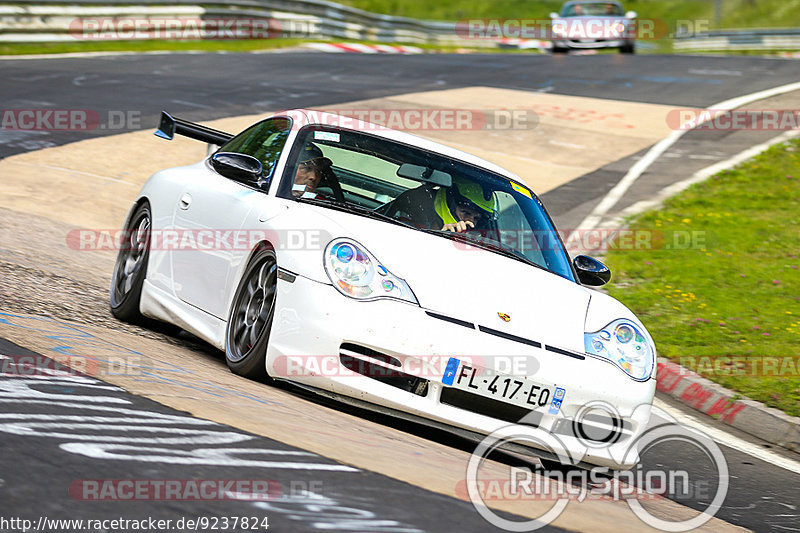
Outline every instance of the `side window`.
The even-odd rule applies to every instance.
[[[265,176],[270,176],[285,144],[291,128],[291,120],[284,118],[266,119],[249,128],[232,139],[218,150],[222,152],[232,152],[241,153],[255,157],[262,163]]]

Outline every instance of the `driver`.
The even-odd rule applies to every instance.
[[[299,157],[292,190],[292,195],[296,197],[314,198],[323,197],[317,190],[324,174],[329,170],[332,165],[332,161],[328,158],[324,157],[320,148],[313,144],[309,144],[303,148]]]
[[[496,211],[495,200],[490,192],[488,200],[483,189],[478,183],[458,178],[453,178],[452,186],[448,188],[442,187],[437,191],[434,200],[434,209],[441,221],[441,230],[461,233],[473,229],[488,229],[489,221],[494,215]]]

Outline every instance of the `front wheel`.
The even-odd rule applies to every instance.
[[[245,270],[234,297],[228,321],[226,333],[226,361],[231,372],[253,379],[263,379],[267,377],[266,366],[266,353],[274,312],[278,270],[275,251],[264,248],[256,252]]]
[[[112,278],[110,294],[110,308],[113,315],[120,320],[130,323],[144,325],[147,321],[139,311],[142,289],[146,273],[150,245],[151,213],[149,204],[145,201],[134,212],[125,228],[124,234],[126,239],[121,242]]]
[[[634,54],[635,52],[635,46],[633,43],[629,43],[624,45],[620,47],[619,52],[625,54]]]

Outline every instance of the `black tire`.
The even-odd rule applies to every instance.
[[[110,290],[110,308],[113,315],[120,320],[133,324],[146,325],[151,321],[143,316],[139,309],[143,284],[146,276],[150,247],[150,233],[152,218],[149,203],[144,202],[134,211],[125,228],[126,241],[121,242],[112,278]]]
[[[233,373],[252,379],[262,380],[268,377],[266,369],[266,354],[274,313],[278,271],[276,255],[273,249],[262,247],[252,257],[241,279],[233,300],[226,330],[226,362]]]
[[[621,46],[619,50],[621,54],[634,54],[635,52],[635,45],[632,43]]]
[[[568,50],[567,48],[563,47],[553,47],[552,50],[552,54],[566,54]]]

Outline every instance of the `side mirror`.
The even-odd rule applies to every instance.
[[[625,15],[626,18],[630,19],[634,19],[637,17],[637,13],[634,11],[628,11]]]
[[[223,176],[234,180],[253,183],[258,181],[262,177],[263,167],[259,160],[251,156],[245,154],[230,152],[222,152],[214,154],[211,158],[211,164],[215,171]]]
[[[588,256],[582,255],[577,255],[573,260],[573,264],[577,272],[579,280],[582,284],[590,286],[601,286],[607,283],[611,278],[611,270],[598,260]]]
[[[551,12],[549,15],[550,18],[553,19],[557,18],[558,16],[558,14],[554,12]]]

